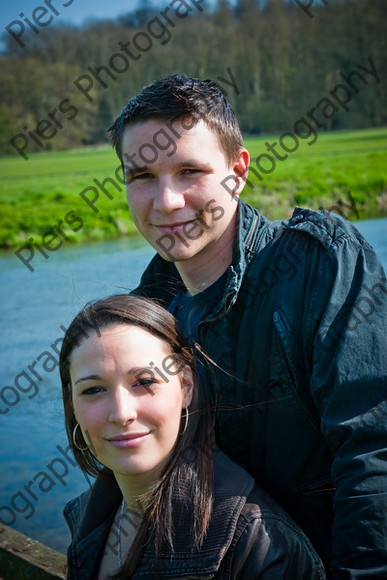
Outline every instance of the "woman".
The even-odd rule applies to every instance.
[[[67,434],[76,459],[82,470],[97,477],[93,487],[65,507],[65,516],[72,533],[72,542],[68,551],[69,578],[87,580],[142,578],[152,579],[175,578],[263,579],[268,580],[307,578],[311,580],[325,578],[323,568],[309,541],[278,505],[260,489],[255,488],[253,478],[212,446],[212,420],[208,405],[196,379],[194,357],[172,315],[153,302],[135,296],[117,295],[97,302],[83,309],[69,326],[62,345],[60,364]]]

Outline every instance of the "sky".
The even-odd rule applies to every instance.
[[[52,5],[60,14],[54,18],[53,23],[60,20],[70,22],[74,24],[81,24],[86,19],[91,18],[114,18],[119,15],[133,10],[141,4],[141,0],[75,0],[66,7],[62,5],[67,4],[72,0],[51,0]],[[20,20],[19,14],[22,12],[26,18],[32,19],[32,12],[39,6],[47,7],[43,0],[1,0],[0,7],[0,18],[1,30],[0,34],[5,31],[5,27],[14,20]],[[156,6],[160,6],[160,9],[165,8],[168,4],[170,0],[152,0],[152,4]],[[212,5],[215,0],[209,1]],[[50,0],[45,0],[49,4]]]

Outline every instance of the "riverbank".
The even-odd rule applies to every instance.
[[[0,580],[14,580],[18,579],[41,580],[61,580],[66,578],[66,557],[61,554],[7,526],[0,524],[0,572],[1,576]]]
[[[43,239],[51,245],[56,244],[105,240],[137,235],[137,231],[129,214],[118,160],[109,146],[104,148],[33,154],[27,162],[19,156],[0,158],[0,210],[2,217],[0,232],[0,248],[16,248],[28,242],[42,245]],[[288,154],[280,162],[274,153],[268,154],[268,145],[273,146],[277,137],[247,137],[245,143],[252,157],[249,181],[243,193],[243,199],[255,206],[269,219],[281,219],[290,216],[295,205],[317,209],[344,208],[343,214],[351,220],[383,217],[387,216],[387,129],[381,129],[320,133],[317,139],[301,139],[296,151]],[[347,204],[349,191],[356,210],[349,213],[342,204]]]

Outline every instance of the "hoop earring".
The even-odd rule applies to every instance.
[[[189,417],[188,407],[186,407],[183,409],[185,412],[185,422],[183,430],[181,433],[179,433],[180,436],[184,435],[187,429]]]
[[[83,448],[78,445],[76,441],[76,433],[78,426],[79,428],[79,423],[76,423],[76,424],[73,431],[72,436],[73,443],[76,448],[81,451],[85,451],[88,450],[88,446],[87,446]]]

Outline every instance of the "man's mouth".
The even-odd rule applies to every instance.
[[[182,222],[176,222],[169,224],[152,224],[163,233],[173,233],[183,231],[185,227],[186,227],[190,224],[192,224],[195,220],[195,218],[191,219],[193,220],[189,220]]]

